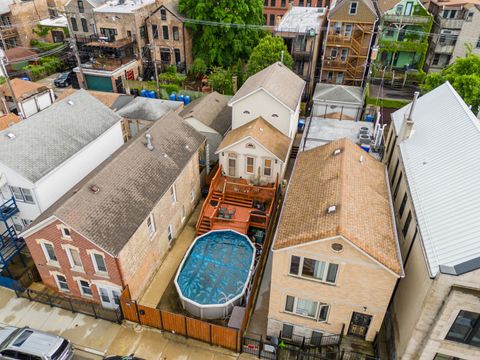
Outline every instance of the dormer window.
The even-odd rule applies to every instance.
[[[357,13],[358,6],[358,2],[351,2],[350,5],[349,11],[349,15],[356,15]]]
[[[242,114],[250,114],[250,111],[246,110],[242,112],[244,113]]]

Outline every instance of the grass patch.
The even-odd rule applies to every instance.
[[[377,105],[383,108],[387,108],[398,109],[403,107],[408,104],[409,104],[409,101],[400,100],[388,99],[379,99],[368,97],[367,98],[366,103],[369,105]]]

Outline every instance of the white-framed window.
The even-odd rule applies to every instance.
[[[265,176],[271,176],[272,174],[272,160],[270,159],[264,159],[263,174]]]
[[[193,202],[195,201],[195,192],[193,189],[190,193],[190,197],[192,203]]]
[[[105,259],[103,255],[97,252],[92,252],[91,255],[93,265],[96,273],[103,273],[103,274],[107,273],[107,269]]]
[[[337,48],[331,48],[330,53],[331,60],[332,58],[333,60],[336,59],[338,52]]]
[[[11,186],[10,187],[11,191],[15,197],[16,201],[23,202],[31,204],[35,204],[33,196],[31,190],[19,187]]]
[[[246,159],[246,173],[248,173],[253,174],[254,172],[255,162],[255,158],[250,156],[247,156]]]
[[[174,239],[174,232],[173,225],[169,224],[167,228],[167,236],[169,243]]]
[[[78,282],[78,286],[80,290],[80,292],[83,296],[92,297],[93,295],[90,283],[89,282],[85,280],[79,279]]]
[[[57,285],[60,291],[65,292],[69,292],[70,290],[65,276],[61,274],[55,274],[55,277]]]
[[[343,48],[341,51],[341,61],[343,61],[343,62],[347,60],[348,54],[348,50],[347,48]]]
[[[294,314],[300,316],[310,318],[318,321],[323,322],[327,321],[329,310],[329,305],[315,301],[304,299],[287,294],[285,302],[285,312]]]
[[[151,237],[155,234],[156,230],[155,220],[154,219],[153,214],[150,214],[148,218],[147,219],[147,225],[149,236]]]
[[[45,242],[42,242],[41,245],[43,251],[48,264],[57,265],[58,265],[58,259],[55,253],[55,252],[53,244]]]
[[[351,24],[346,24],[345,26],[344,37],[349,38],[351,37],[353,29],[353,25]]]
[[[358,6],[358,2],[352,1],[350,4],[349,11],[349,15],[355,15],[357,14]]]
[[[61,226],[60,229],[62,234],[62,238],[72,239],[71,238],[71,234],[69,229],[65,227]]]
[[[181,213],[180,215],[182,224],[185,220],[186,214],[185,210],[185,206],[183,204],[181,207]]]
[[[172,204],[176,203],[177,202],[176,187],[174,183],[170,188],[170,193]]]
[[[66,250],[67,256],[69,260],[72,269],[82,269],[83,271],[83,266],[79,250],[77,248],[67,247]]]
[[[309,258],[292,255],[291,258],[289,272],[290,275],[298,276],[303,278],[310,279],[331,284],[335,284],[337,279],[339,265],[334,263],[330,263]]]

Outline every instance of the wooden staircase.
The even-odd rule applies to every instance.
[[[252,207],[253,205],[253,200],[248,198],[243,197],[233,194],[225,194],[224,198],[222,203],[228,205],[232,205],[244,207]]]
[[[210,219],[206,216],[203,215],[199,226],[197,229],[196,234],[198,236],[206,233],[210,231],[211,229],[211,223]]]
[[[292,159],[296,159],[297,156],[299,151],[299,146],[297,146],[293,145],[290,154],[290,158]]]

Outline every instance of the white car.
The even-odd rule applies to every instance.
[[[19,328],[8,326],[6,327],[0,327],[0,359],[43,360],[71,360],[73,357],[73,349],[70,341],[58,336],[40,331],[35,330],[27,327]]]

